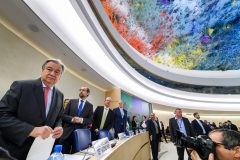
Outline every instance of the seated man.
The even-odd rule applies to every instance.
[[[240,133],[232,130],[222,129],[218,129],[211,131],[209,134],[209,136],[215,144],[215,152],[216,154],[214,158],[213,159],[213,155],[211,153],[208,160],[218,159],[219,160],[239,160],[240,158]],[[197,151],[193,151],[191,154],[191,156],[192,160],[201,160],[201,159],[197,153],[195,152]]]

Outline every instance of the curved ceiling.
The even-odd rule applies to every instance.
[[[150,102],[154,103],[163,104],[169,106],[179,106],[187,108],[206,110],[226,110],[227,107],[229,111],[239,111],[240,100],[240,96],[236,95],[215,95],[199,94],[180,91],[161,86],[147,79],[134,70],[123,58],[107,36],[96,18],[87,1],[62,1],[54,0],[50,1],[46,0],[38,1],[25,0],[24,2],[42,19],[44,23],[48,25],[62,41],[84,61],[103,77],[120,88]],[[89,16],[93,22],[94,20],[94,25],[90,21]]]
[[[101,0],[104,10],[114,27],[127,42],[140,53],[151,60],[158,63],[175,68],[194,70],[236,70],[240,69],[240,49],[239,45],[240,33],[240,14],[240,1],[226,0],[222,1],[216,0],[207,1],[203,0],[194,1],[190,0],[139,0],[135,1],[129,0],[123,0],[119,1],[113,0]],[[97,2],[92,1],[97,4]]]
[[[152,77],[156,79],[160,79],[164,78],[170,80],[174,82],[178,82],[184,84],[188,84],[202,86],[223,86],[227,87],[232,86],[240,86],[240,70],[215,71],[219,69],[212,69],[211,71],[189,70],[182,69],[181,67],[175,68],[160,64],[158,64],[145,56],[138,54],[139,52],[133,48],[137,48],[131,41],[135,42],[132,38],[129,40],[128,35],[123,38],[121,37],[123,33],[122,32],[119,34],[120,31],[115,29],[117,28],[111,24],[115,22],[109,20],[109,15],[107,16],[102,5],[99,1],[88,1],[93,3],[101,19],[111,33],[111,35],[130,57],[134,61],[148,72],[148,76],[154,75]],[[232,42],[223,46],[229,46],[237,48],[234,50],[233,49],[227,53],[221,54],[222,58],[228,64],[221,64],[220,60],[218,61],[220,55],[215,57],[216,61],[210,60],[206,57],[206,61],[210,61],[206,65],[213,64],[222,68],[226,65],[228,66],[233,65],[231,66],[238,64],[230,60],[236,60],[239,58],[236,56],[233,58],[229,59],[230,55],[233,51],[238,56],[239,51],[235,50],[239,48],[238,39],[234,38],[234,43]],[[125,1],[118,2],[114,1],[108,1],[108,3],[114,3],[115,6],[113,6],[115,10],[119,10],[117,7],[127,7],[123,5],[129,4]],[[175,58],[179,59],[179,65],[184,66],[188,65],[184,63],[180,63],[183,56],[181,53],[176,53]],[[153,1],[147,3],[146,1],[142,0],[144,6],[151,6]],[[127,32],[131,37],[134,37],[132,32],[136,32],[140,30],[139,27],[137,29],[134,27],[136,31]],[[184,54],[193,54],[191,50],[187,52],[187,48]],[[175,43],[176,39],[172,40],[168,47],[172,45],[171,43]],[[154,7],[150,8],[146,8],[145,10],[154,10]],[[160,51],[157,55],[166,57],[166,55],[162,55]],[[193,59],[198,61],[202,59],[200,55],[199,60],[197,60],[197,57],[193,58]],[[137,23],[135,19],[131,20],[132,23]],[[204,56],[211,55],[210,53],[204,53]],[[167,58],[174,59],[170,54]],[[143,45],[140,38],[138,42]],[[186,58],[192,56],[188,55],[184,55]],[[237,19],[239,15],[235,15],[235,19]],[[187,46],[185,43],[180,46]],[[230,42],[230,40],[225,39],[225,41]],[[149,23],[147,22],[143,22],[140,24]],[[181,52],[177,50],[172,52]],[[185,2],[178,3],[182,4],[187,2],[186,1]],[[132,6],[136,6],[136,4],[132,4]],[[130,14],[134,14],[133,10]],[[218,52],[218,50],[214,50],[214,52]],[[141,31],[143,39],[144,39],[143,34]],[[129,42],[132,46],[128,45]],[[237,5],[232,8],[236,8]],[[108,5],[109,9],[110,7],[112,6]],[[231,13],[235,13],[233,10]],[[147,32],[147,29],[143,30]],[[235,69],[239,69],[236,66]],[[232,92],[228,93],[232,95]],[[240,25],[235,25],[238,27]],[[201,43],[200,41],[196,43]],[[126,10],[131,9],[127,8]],[[174,0],[174,4],[176,3]],[[165,63],[167,64],[167,60]],[[80,1],[77,2],[81,3]]]

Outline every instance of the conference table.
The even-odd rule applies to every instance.
[[[150,160],[151,157],[150,152],[150,143],[149,139],[148,132],[144,132],[118,141],[117,144],[106,153],[101,156],[100,160]],[[92,160],[97,160],[97,158],[93,156],[88,156],[90,155],[86,156],[90,158],[87,159]],[[77,153],[74,155],[81,155],[84,153]]]

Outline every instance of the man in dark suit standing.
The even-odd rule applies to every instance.
[[[118,133],[125,132],[126,132],[127,116],[127,111],[123,108],[124,106],[124,104],[121,100],[119,103],[119,107],[118,107],[113,110],[114,114],[114,122],[115,138],[119,137],[118,136]]]
[[[63,131],[61,124],[61,118],[63,111],[63,94],[54,86],[59,80],[64,70],[64,65],[58,60],[51,59],[46,61],[42,66],[42,70],[41,77],[35,80],[14,81],[10,88],[3,97],[0,102],[0,129],[2,133],[0,138],[2,143],[0,145],[4,148],[8,150],[12,156],[18,159],[25,159],[32,144],[35,138],[40,136],[44,139],[49,137],[51,133],[54,138],[58,138],[62,135]]]
[[[156,114],[152,113],[150,114],[150,118],[147,122],[147,130],[149,133],[151,148],[152,152],[153,160],[158,160],[158,143],[160,143],[159,140],[161,136],[161,131],[159,125],[159,124],[155,119],[155,115]]]
[[[234,130],[234,131],[238,131],[238,129],[236,125],[235,124],[231,124],[233,123],[229,120],[227,120],[227,129]]]
[[[112,100],[111,97],[107,97],[104,102],[104,106],[98,106],[95,111],[93,117],[93,139],[95,140],[97,139],[98,131],[104,129],[109,131],[112,127],[113,129],[114,117],[114,112],[109,108]]]
[[[200,120],[200,116],[198,112],[195,112],[193,115],[195,118],[192,122],[191,124],[194,132],[196,135],[196,136],[201,135],[208,135],[209,131],[211,130],[209,126],[208,127],[205,123],[204,124],[202,120]]]
[[[65,154],[75,153],[74,146],[74,138],[73,133],[75,129],[85,128],[89,127],[87,126],[92,123],[93,109],[93,105],[85,99],[89,96],[91,90],[87,87],[81,87],[79,91],[80,91],[79,95],[80,99],[74,99],[70,100],[64,112],[63,118],[64,126],[64,131],[62,136],[60,140],[60,142],[63,146],[63,148],[62,152]]]
[[[194,132],[192,130],[191,125],[188,119],[183,117],[182,116],[182,109],[180,108],[176,108],[175,111],[175,117],[171,118],[169,121],[169,128],[171,139],[171,140],[175,145],[176,143],[178,158],[178,160],[184,160],[184,152],[185,148],[181,146],[178,146],[177,141],[177,134],[176,130],[178,130],[186,136],[194,136]]]

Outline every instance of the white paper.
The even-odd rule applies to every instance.
[[[64,154],[64,160],[87,160],[90,159],[90,156],[87,155],[84,157],[84,155],[70,155],[70,154]],[[85,158],[83,159],[83,158]]]
[[[144,128],[146,128],[147,127],[145,122],[143,122],[141,126]]]
[[[47,139],[43,139],[40,137],[35,138],[35,139],[31,147],[27,156],[27,159],[25,160],[47,160],[51,153],[55,140],[54,137],[53,139],[51,134]]]

